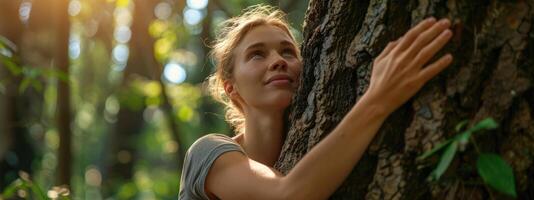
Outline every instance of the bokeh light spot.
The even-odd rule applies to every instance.
[[[130,25],[132,20],[132,15],[130,11],[126,8],[116,8],[114,12],[116,25],[117,24],[120,25]]]
[[[115,46],[112,52],[113,56],[113,58],[116,62],[121,63],[126,63],[127,60],[129,55],[129,49],[127,45],[123,44],[120,44]]]
[[[79,14],[81,10],[82,6],[80,1],[78,0],[71,0],[68,7],[68,12],[70,16],[75,16]]]
[[[187,75],[185,69],[180,65],[176,63],[169,63],[166,65],[165,66],[163,74],[165,79],[170,82],[176,84],[183,83],[181,82],[185,81]]]
[[[110,96],[106,99],[105,104],[105,108],[106,112],[107,112],[114,115],[118,113],[120,109],[120,105],[118,100],[117,98],[113,96]]]
[[[189,25],[195,25],[201,22],[204,16],[203,15],[201,11],[196,9],[187,8],[184,12],[184,21]]]
[[[115,39],[119,42],[122,43],[126,43],[130,40],[131,36],[131,31],[129,27],[124,25],[121,25],[115,30],[114,35]]]
[[[85,180],[87,184],[92,186],[99,187],[101,184],[102,180],[102,176],[99,170],[94,166],[91,166],[86,170],[85,175]]]
[[[187,0],[187,6],[195,9],[204,9],[208,4],[208,0]]]
[[[22,22],[26,23],[29,19],[31,11],[32,6],[31,2],[24,2],[20,4],[19,11],[19,17]]]
[[[69,56],[71,59],[75,59],[79,57],[81,52],[81,48],[80,39],[76,37],[71,37],[69,43]]]
[[[167,19],[171,16],[172,12],[172,10],[171,5],[167,2],[159,2],[154,9],[155,16],[159,19],[163,20]]]

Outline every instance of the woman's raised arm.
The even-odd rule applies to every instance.
[[[451,38],[452,32],[448,29],[451,23],[447,20],[441,20],[437,23],[433,17],[421,22],[410,30],[399,40],[388,44],[384,50],[374,61],[370,86],[364,95],[341,121],[335,129],[302,158],[292,170],[285,176],[262,164],[254,161],[239,152],[231,152],[221,155],[215,162],[210,170],[206,182],[206,191],[211,195],[216,196],[221,199],[326,199],[336,190],[360,159],[386,117],[415,94],[424,84],[450,64],[452,60],[452,55],[446,55],[423,68],[423,67]]]

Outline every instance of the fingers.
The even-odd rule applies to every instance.
[[[399,41],[402,38],[397,39],[399,40],[394,41],[388,43],[384,49],[379,56],[376,57],[375,60],[379,60],[388,55],[392,50],[393,49],[396,47],[399,42]]]
[[[420,68],[421,67],[429,61],[439,50],[443,48],[450,39],[452,36],[452,32],[449,30],[445,30],[438,36],[427,45],[419,51],[414,59],[413,58],[414,63],[414,67]]]
[[[430,43],[436,41],[436,37],[440,36],[440,34],[447,30],[446,29],[450,27],[450,21],[447,19],[442,19],[420,34],[415,40],[413,44],[409,47],[405,53],[406,53],[407,58],[412,58],[418,54],[422,49]]]
[[[417,25],[409,30],[403,37],[403,39],[399,44],[395,51],[397,54],[397,52],[401,52],[408,48],[413,42],[422,32],[426,30],[434,24],[436,20],[436,19],[432,17],[427,19],[426,19],[421,22]]]
[[[424,68],[419,72],[419,77],[421,81],[422,79],[424,83],[428,81],[439,73],[452,63],[453,58],[451,54],[448,54],[443,56],[439,59],[433,63]]]

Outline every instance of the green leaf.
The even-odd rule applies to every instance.
[[[64,83],[69,83],[69,81],[68,74],[60,70],[50,69],[46,69],[43,73],[46,78],[51,77],[57,78],[61,81],[66,82]]]
[[[469,121],[468,120],[464,120],[462,121],[455,126],[455,130],[456,132],[460,132],[462,128],[466,126],[467,125]]]
[[[38,80],[34,79],[31,84],[34,89],[39,92],[41,92],[43,90],[43,86],[41,82]]]
[[[464,149],[473,133],[479,131],[483,129],[488,129],[486,130],[494,129],[498,126],[496,122],[491,118],[486,118],[467,130],[454,137],[453,140],[454,140],[459,142],[460,150]],[[461,130],[461,129],[463,125],[464,127],[467,122],[468,121],[462,121],[464,122],[460,122],[456,127],[456,131]]]
[[[460,145],[466,145],[468,141],[471,136],[472,132],[468,130],[469,131],[465,131],[460,134],[454,138],[454,140],[459,142]]]
[[[1,35],[0,36],[0,41],[1,47],[6,49],[12,52],[18,51],[17,50],[17,46],[11,41],[5,37]]]
[[[449,166],[453,159],[456,153],[458,147],[458,143],[457,141],[453,141],[447,148],[444,152],[437,166],[431,174],[430,177],[433,180],[439,180],[439,179]]]
[[[18,179],[14,181],[8,186],[4,189],[1,195],[1,197],[8,199],[13,198],[19,188],[21,184],[21,183],[20,179]]]
[[[23,68],[23,72],[25,77],[35,78],[39,77],[43,73],[41,69],[40,68],[30,67],[24,66]]]
[[[490,130],[494,129],[498,127],[498,124],[491,118],[487,118],[479,122],[471,128],[470,127],[469,131],[474,132],[478,131],[483,129]]]
[[[39,186],[35,183],[31,183],[31,189],[33,193],[37,196],[37,199],[42,200],[47,200],[48,198],[47,196]]]
[[[24,78],[19,86],[19,93],[24,93],[24,92],[31,83],[32,81],[32,79],[27,77],[24,77]]]
[[[427,158],[428,157],[432,155],[453,141],[450,139],[445,141],[441,143],[440,143],[434,147],[434,148],[429,151],[426,152],[417,158],[418,160],[422,160]]]
[[[486,183],[493,188],[505,194],[515,197],[517,196],[515,188],[515,184],[513,171],[509,164],[504,161],[499,155],[493,154],[482,154],[478,157],[477,164],[477,169],[479,174]]]
[[[66,82],[64,83],[69,83],[69,77],[67,73],[63,72],[58,70],[58,71],[55,72],[55,76],[61,81]]]
[[[19,66],[14,62],[10,59],[2,59],[2,62],[13,75],[16,76],[20,75],[22,72],[22,67]]]

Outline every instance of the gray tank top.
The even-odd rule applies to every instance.
[[[209,200],[208,195],[204,192],[206,178],[212,165],[217,158],[224,153],[232,151],[238,151],[245,154],[244,150],[232,139],[228,136],[220,134],[209,134],[200,138],[194,142],[186,153],[181,175],[179,195],[179,200]]]

